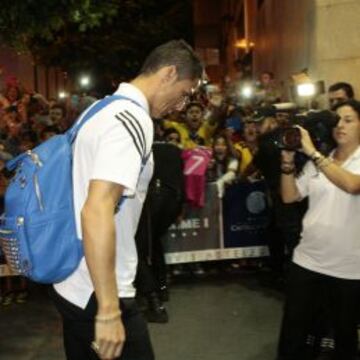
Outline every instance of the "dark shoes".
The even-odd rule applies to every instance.
[[[1,297],[0,304],[3,306],[9,306],[13,304],[14,303],[21,304],[26,303],[29,295],[28,291],[24,290],[25,291],[9,292],[5,294],[5,295]]]
[[[156,292],[153,292],[148,295],[147,299],[148,303],[148,307],[145,313],[145,316],[148,322],[157,323],[167,323],[169,320],[168,314],[159,296]]]
[[[159,297],[162,303],[163,302],[168,302],[169,300],[169,291],[166,285],[162,286],[161,285],[159,292]]]

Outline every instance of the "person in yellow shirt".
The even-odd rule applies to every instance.
[[[179,133],[181,137],[181,144],[183,149],[192,149],[198,146],[206,146],[210,147],[212,142],[212,138],[217,128],[217,123],[214,117],[210,116],[206,119],[204,118],[205,112],[203,105],[198,102],[191,102],[186,106],[185,117],[185,122],[180,122],[165,120],[164,123],[165,128],[175,128]]]
[[[233,144],[234,149],[237,153],[239,157],[240,161],[239,171],[241,176],[244,176],[252,163],[253,158],[254,154],[257,150],[258,129],[257,124],[250,120],[244,122],[243,136],[243,140]]]

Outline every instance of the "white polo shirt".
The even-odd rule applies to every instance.
[[[345,279],[360,279],[360,195],[352,195],[340,189],[327,179],[323,173],[317,170],[313,163],[309,160],[304,169],[304,173],[297,180],[297,186],[302,197],[309,196],[309,208],[303,220],[303,229],[300,244],[295,248],[293,262],[305,268],[322,274]],[[341,167],[354,174],[360,175],[360,146]]]
[[[151,156],[142,170],[142,159],[146,154],[150,154],[153,140],[153,124],[149,114],[149,106],[147,100],[141,91],[130,84],[122,83],[115,94],[122,95],[135,101],[139,106],[128,100],[115,100],[96,114],[81,128],[74,143],[73,168],[74,204],[78,236],[82,240],[82,235],[80,214],[88,194],[89,182],[94,179],[108,181],[120,184],[125,187],[125,201],[121,203],[120,210],[114,215],[116,231],[116,277],[119,297],[126,298],[135,296],[135,289],[133,285],[137,266],[137,253],[134,239],[146,194],[153,170],[153,160]],[[94,289],[86,262],[83,257],[77,270],[65,280],[54,285],[57,292],[63,297],[75,305],[85,308]]]

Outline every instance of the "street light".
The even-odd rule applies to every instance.
[[[66,92],[62,91],[60,91],[58,95],[59,99],[65,99],[67,96]]]
[[[89,86],[90,82],[90,77],[88,76],[82,76],[80,79],[80,85],[83,87],[85,87]]]
[[[248,99],[252,97],[253,93],[253,88],[250,86],[244,86],[241,91],[241,95],[245,98]]]
[[[305,83],[297,85],[297,90],[298,96],[303,97],[311,97],[315,95],[316,91],[315,85],[312,83]]]

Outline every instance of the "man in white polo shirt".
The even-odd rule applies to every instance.
[[[135,303],[135,290],[133,285],[137,264],[137,256],[134,238],[153,167],[151,152],[153,136],[153,126],[151,118],[160,118],[168,112],[181,109],[201,78],[203,70],[200,62],[191,49],[183,40],[167,42],[153,50],[145,61],[139,75],[129,83],[122,83],[114,95],[125,97],[112,102],[97,113],[80,129],[74,145],[73,181],[74,187],[74,202],[78,235],[83,241],[85,255],[76,271],[64,281],[54,285],[53,299],[63,319],[65,352],[68,360],[106,359],[137,360],[152,360],[154,357],[146,325]]]

